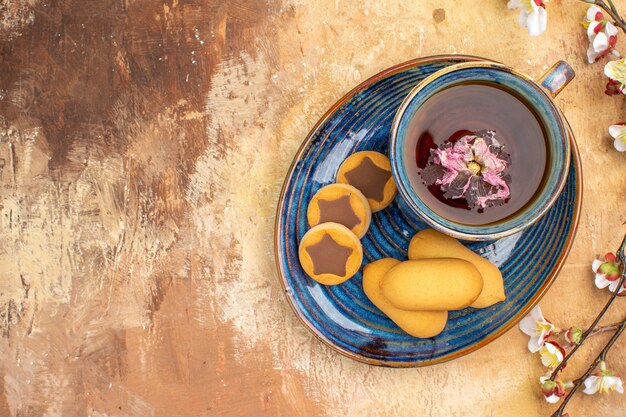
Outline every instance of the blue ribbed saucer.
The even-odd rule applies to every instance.
[[[432,339],[416,339],[404,333],[369,301],[363,292],[361,273],[339,286],[326,286],[316,283],[305,274],[298,261],[298,243],[308,229],[306,213],[308,202],[319,188],[335,181],[336,171],[343,160],[354,151],[371,150],[387,153],[390,128],[396,111],[410,90],[425,77],[446,66],[471,60],[486,60],[478,57],[453,55],[421,58],[398,65],[380,73],[356,87],[329,110],[311,131],[297,153],[284,183],[277,210],[275,230],[275,253],[279,276],[289,303],[305,326],[329,346],[345,356],[370,364],[401,367],[430,365],[453,359],[473,351],[492,341],[518,322],[539,300],[547,290],[565,261],[577,228],[582,198],[582,185],[579,155],[572,134],[572,161],[567,182],[558,200],[542,219],[524,231],[496,241],[467,242],[468,246],[497,265],[503,273],[507,300],[489,308],[480,310],[470,308],[452,313],[444,331]],[[415,232],[426,227],[398,196],[389,207],[373,215],[369,231],[363,238],[364,264],[385,257],[405,259],[409,242]]]

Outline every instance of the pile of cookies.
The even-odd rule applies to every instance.
[[[363,289],[369,300],[406,332],[413,336],[423,338],[433,337],[443,331],[448,317],[448,311],[462,309],[467,307],[485,308],[506,299],[501,272],[495,265],[468,249],[455,239],[432,229],[426,229],[417,233],[410,242],[408,253],[409,260],[403,262],[390,258],[380,259],[365,266],[363,272]]]
[[[326,285],[334,285],[342,283],[356,274],[361,267],[363,252],[360,240],[366,233],[370,225],[372,213],[382,210],[392,202],[397,192],[396,185],[392,177],[389,159],[383,154],[372,151],[363,151],[351,155],[341,165],[337,174],[337,183],[328,185],[320,189],[313,197],[309,203],[307,210],[308,224],[312,227],[302,238],[299,247],[300,262],[305,272],[316,281]]]
[[[420,338],[432,337],[442,332],[448,320],[448,311],[469,307],[485,308],[505,299],[502,275],[496,266],[467,248],[457,240],[432,229],[417,232],[410,242],[407,262],[390,258],[380,259],[365,266],[363,272],[363,289],[369,300],[407,333]],[[337,174],[337,183],[325,186],[314,195],[307,208],[307,219],[311,229],[302,237],[299,247],[299,259],[304,270],[313,280],[326,285],[340,284],[355,275],[361,267],[363,252],[360,240],[368,230],[373,212],[382,210],[392,202],[397,191],[391,172],[389,159],[381,153],[370,151],[354,153],[343,162]]]

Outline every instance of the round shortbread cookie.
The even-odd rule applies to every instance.
[[[359,190],[352,186],[347,184],[331,184],[321,188],[313,197],[309,203],[307,214],[308,223],[312,227],[322,223],[331,222],[342,224],[351,230],[359,238],[363,237],[367,231],[369,227],[371,219],[371,210],[368,201],[365,197]]]
[[[373,213],[381,210],[388,206],[393,200],[397,192],[397,188],[391,173],[390,161],[386,156],[381,153],[373,151],[361,151],[351,155],[343,162],[338,171],[337,176],[337,182],[351,185],[360,190],[367,199]]]
[[[302,237],[299,248],[299,260],[305,272],[313,279],[321,284],[330,285],[340,284],[353,276],[360,268],[363,256],[362,246],[358,237],[346,227],[337,223],[328,222],[320,224],[312,228]]]

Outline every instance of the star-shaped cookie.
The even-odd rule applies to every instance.
[[[326,232],[321,240],[314,244],[309,246],[305,249],[312,260],[314,272],[316,275],[328,273],[342,277],[346,274],[346,264],[353,251],[351,248],[345,247],[339,244]]]
[[[364,157],[356,167],[346,172],[345,177],[349,183],[358,189],[364,194],[366,198],[372,199],[380,202],[384,200],[385,196],[384,192],[385,186],[391,177],[391,172],[381,168],[374,163],[369,157]]]
[[[320,213],[319,223],[332,222],[342,224],[350,229],[359,224],[361,220],[355,213],[350,202],[350,195],[345,195],[333,200],[328,200],[320,199],[318,202]]]

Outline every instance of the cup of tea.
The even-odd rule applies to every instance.
[[[453,237],[469,240],[492,240],[516,233],[538,221],[556,201],[566,182],[570,161],[570,142],[563,117],[552,99],[576,76],[573,70],[565,61],[558,61],[538,82],[506,65],[489,62],[467,62],[449,66],[427,77],[414,88],[399,107],[392,124],[389,153],[392,171],[400,195],[411,209],[430,226]]]

